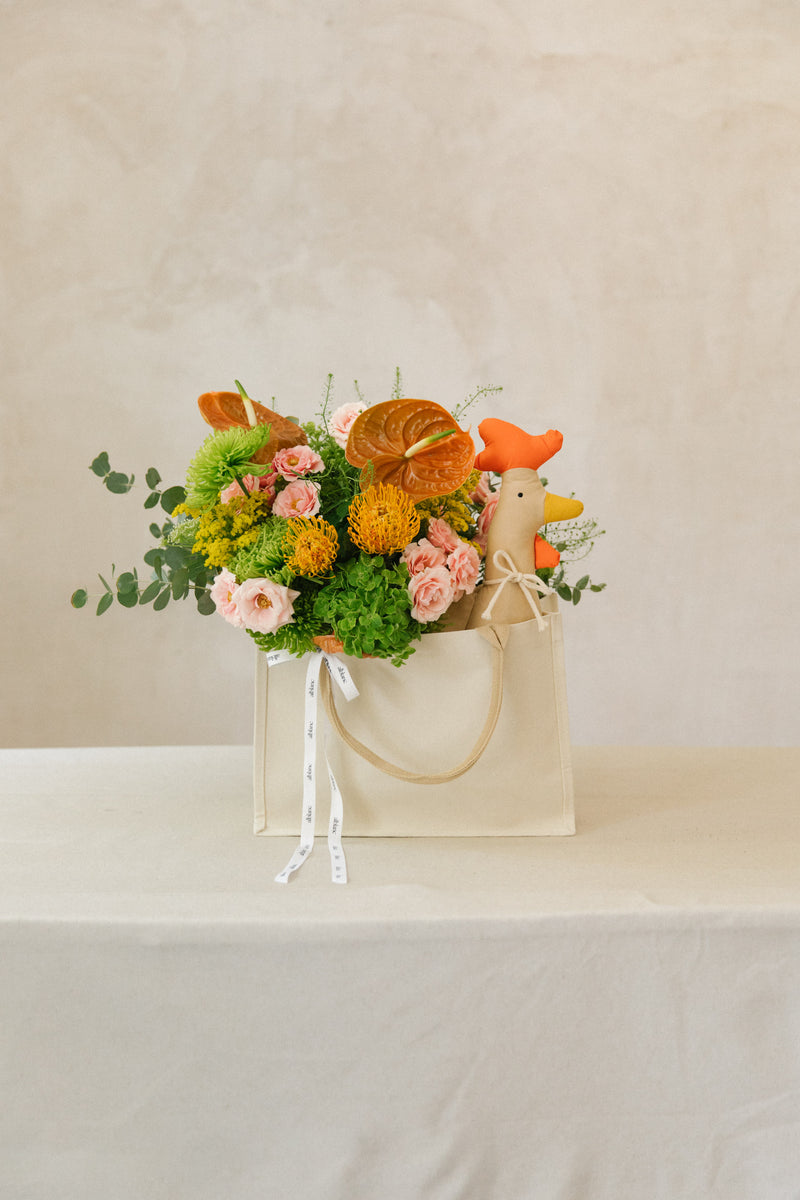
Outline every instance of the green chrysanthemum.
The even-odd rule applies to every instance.
[[[202,509],[217,503],[221,490],[245,474],[263,475],[269,468],[252,462],[252,458],[269,440],[270,424],[260,424],[250,429],[235,427],[213,432],[203,442],[189,466],[186,479],[186,506],[193,509]]]

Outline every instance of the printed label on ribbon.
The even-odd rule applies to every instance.
[[[323,663],[347,700],[355,698],[359,694],[345,663],[336,657],[320,652],[310,654],[306,673],[304,722],[305,738],[303,773],[303,801],[300,844],[287,865],[275,878],[275,882],[287,883],[292,874],[300,868],[313,849],[315,833],[316,801],[316,749],[318,720],[317,709],[319,686],[319,676]],[[330,789],[330,816],[328,842],[333,883],[347,883],[346,861],[341,840],[343,820],[343,798],[325,753]],[[278,665],[294,657],[287,651],[271,651],[267,656],[269,666]]]

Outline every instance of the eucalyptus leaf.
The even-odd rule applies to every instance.
[[[119,604],[126,608],[131,608],[137,606],[138,602],[138,589],[122,592],[118,592],[116,598]]]
[[[585,575],[579,580],[575,586],[577,590],[581,591],[585,589],[589,583],[589,575]]]
[[[78,589],[72,594],[71,603],[74,608],[82,608],[86,603],[88,599],[88,592],[84,589]]]
[[[177,485],[169,488],[161,494],[160,500],[162,509],[170,515],[175,507],[184,502],[186,494],[185,489],[181,486]]]
[[[216,612],[216,606],[209,593],[205,590],[197,593],[197,609],[203,615],[210,615]]]
[[[108,593],[111,593],[112,591],[111,587],[103,576],[98,574],[98,577]],[[113,566],[112,571],[113,573]]]
[[[147,586],[139,597],[139,605],[145,605],[151,603],[161,591],[163,584],[161,580],[155,580]]]
[[[175,600],[179,599],[184,591],[188,588],[189,580],[189,573],[187,567],[181,567],[173,572],[171,580],[172,595]]]
[[[91,463],[90,468],[97,476],[102,477],[106,476],[110,470],[110,464],[107,452],[103,451]]]
[[[134,477],[129,477],[119,472],[111,472],[104,478],[104,483],[108,490],[115,494],[124,494],[129,491],[133,483]]]
[[[164,609],[170,601],[170,589],[168,585],[161,592],[154,601],[153,607],[156,612]]]
[[[113,594],[109,591],[102,596],[99,601],[97,606],[96,613],[98,616],[103,614],[112,604],[114,599]]]
[[[130,572],[124,572],[116,581],[118,593],[127,593],[136,589],[137,585],[137,581],[135,575]]]
[[[599,592],[605,589],[606,585],[605,583],[597,585],[598,584],[591,584],[591,591],[595,592]]]
[[[582,591],[575,588],[572,595],[572,601],[575,606],[581,601]]]
[[[572,600],[572,591],[568,584],[562,584],[555,589],[560,598],[568,602]]]
[[[187,551],[180,547],[176,546],[168,546],[161,552],[167,565],[170,569],[175,570],[183,568],[186,562],[187,556]]]
[[[156,469],[151,467],[147,470],[145,478],[148,487],[155,489],[161,480],[160,474]]]
[[[159,503],[160,497],[160,493],[156,491],[152,491],[147,497],[144,502],[143,507],[146,509],[150,509],[154,507]]]
[[[162,532],[161,528],[155,523],[151,523],[149,527],[149,531],[151,535],[155,538],[159,538],[162,536]]]

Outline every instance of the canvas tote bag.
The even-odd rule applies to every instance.
[[[344,834],[351,836],[472,836],[563,835],[575,833],[574,805],[561,620],[555,596],[542,600],[543,623],[530,622],[424,635],[412,656],[400,669],[381,659],[345,659],[359,696],[347,702],[322,669],[316,745],[316,777],[321,782],[327,779],[326,755],[343,800]],[[291,659],[269,667],[265,653],[257,653],[254,770],[255,833],[296,836],[301,826],[306,725],[306,660]],[[327,799],[322,794],[316,808],[316,833],[328,830]]]

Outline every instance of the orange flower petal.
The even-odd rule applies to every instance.
[[[401,489],[416,501],[454,491],[467,479],[473,467],[475,448],[469,433],[460,429],[451,414],[434,402],[417,399],[404,399],[384,402],[367,409],[357,417],[351,428],[346,450],[347,459],[353,465],[362,467],[362,485],[372,483],[388,483]],[[418,446],[428,438],[437,438],[430,445]]]
[[[233,427],[249,428],[249,422],[243,400],[238,393],[226,392],[208,392],[199,397],[198,406],[205,421],[217,431]],[[279,449],[307,443],[306,433],[300,426],[255,401],[252,402],[258,424],[271,424],[271,434],[267,445],[255,455],[253,461],[262,464],[268,463]]]

